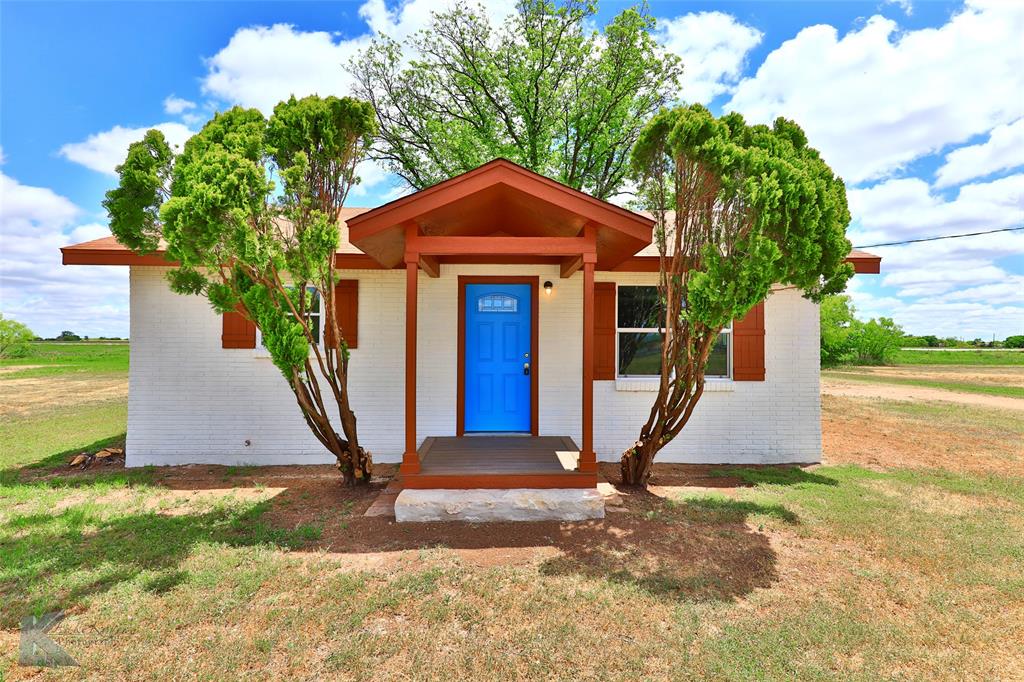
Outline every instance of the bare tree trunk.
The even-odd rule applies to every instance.
[[[347,404],[347,391],[342,387],[345,399],[339,402],[343,430],[350,438],[345,438],[335,431],[323,404],[317,397],[319,390],[315,379],[308,376],[304,378],[300,373],[296,372],[292,375],[290,383],[300,409],[311,431],[321,444],[336,457],[337,467],[342,474],[344,484],[350,486],[369,483],[372,471],[372,456],[361,447],[355,437],[356,432],[355,415]]]
[[[350,405],[347,390],[347,382],[343,382],[341,388],[341,399],[339,406],[342,429],[346,436],[346,454],[345,458],[339,458],[338,467],[342,473],[346,484],[350,485],[359,484],[368,484],[372,473],[372,458],[370,453],[361,447],[358,441],[356,416]]]
[[[691,272],[699,265],[703,251],[707,246],[728,251],[749,226],[749,216],[739,211],[740,219],[736,219],[727,208],[715,203],[722,182],[718,174],[683,156],[679,156],[669,162],[662,149],[654,157],[654,165],[649,169],[646,185],[655,218],[655,238],[659,252],[659,280],[657,285],[661,308],[660,325],[662,332],[661,368],[659,389],[647,421],[634,445],[622,454],[620,465],[624,485],[645,486],[650,478],[655,455],[680,433],[689,420],[702,395],[704,387],[704,371],[712,345],[722,326],[713,327],[692,319],[686,310]]]
[[[659,399],[652,410],[651,418],[642,428],[639,438],[632,447],[623,453],[620,460],[620,471],[623,485],[632,486],[646,486],[650,478],[655,457],[662,448],[674,439],[687,423],[703,392],[703,377],[701,376],[695,390],[665,414],[659,409],[664,403]]]

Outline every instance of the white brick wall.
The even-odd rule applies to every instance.
[[[766,336],[765,344],[766,380],[762,382],[707,381],[705,392],[681,434],[658,454],[658,461],[700,463],[807,463],[821,461],[819,373],[819,318],[817,306],[793,290],[779,290],[767,299],[765,314]],[[595,382],[595,420],[595,447],[601,460],[617,459],[619,453],[631,446],[648,416],[654,393],[648,392],[628,392],[616,389],[615,382]],[[615,281],[622,284],[655,284],[657,275],[644,273],[599,273],[595,277],[600,281]]]
[[[201,298],[175,295],[168,290],[161,267],[131,268],[131,354],[128,439],[128,465],[196,463],[246,464],[325,463],[333,461],[309,432],[281,375],[268,359],[249,349],[221,349],[221,320]],[[726,382],[707,392],[683,435],[664,450],[659,461],[714,462],[807,462],[820,460],[820,408],[818,394],[818,319],[816,307],[791,290],[774,294],[767,303],[766,382]],[[580,441],[582,276],[561,280],[556,266],[444,266],[438,280],[421,275],[419,300],[418,437],[454,435],[456,426],[457,280],[458,274],[535,275],[555,283],[552,295],[539,294],[539,427],[541,435],[569,435]],[[360,279],[360,347],[352,351],[351,389],[362,441],[380,463],[400,461],[404,438],[404,271],[345,271],[344,277]],[[595,382],[595,444],[600,459],[614,460],[634,439],[654,397],[650,392],[617,390],[615,382]],[[597,273],[597,279],[639,284],[654,282],[651,274]]]

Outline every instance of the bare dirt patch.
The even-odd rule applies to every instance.
[[[882,377],[909,378],[936,381],[946,381],[1024,387],[1024,366],[951,366],[929,365],[927,366],[866,367],[857,368],[857,372]]]
[[[44,367],[44,365],[14,365],[12,366],[6,366],[0,367],[0,376],[7,374],[11,374],[22,371]]]
[[[552,575],[570,574],[594,577],[612,574],[630,575],[658,590],[694,589],[708,599],[732,599],[773,583],[775,555],[767,536],[748,524],[744,513],[725,513],[709,522],[702,516],[700,523],[686,521],[691,512],[685,500],[672,507],[671,519],[665,515],[666,498],[683,489],[680,485],[664,485],[688,480],[711,484],[688,490],[725,487],[727,479],[707,475],[707,468],[669,465],[664,472],[658,466],[656,492],[616,487],[619,511],[603,519],[585,522],[397,524],[393,518],[363,515],[394,475],[394,466],[378,465],[370,487],[344,488],[332,466],[292,466],[255,468],[239,471],[226,466],[190,466],[159,468],[152,485],[162,489],[141,505],[163,514],[193,513],[222,499],[265,501],[271,506],[263,518],[274,527],[293,529],[310,524],[320,529],[320,537],[304,545],[303,552],[328,555],[351,568],[395,569],[423,550],[444,549],[468,567],[533,566]],[[133,504],[132,491],[117,491],[102,501],[114,504]],[[39,475],[72,478],[91,476],[88,470],[68,476],[66,468]]]
[[[70,374],[28,378],[16,378],[4,379],[0,385],[0,416],[25,416],[48,408],[73,406],[85,403],[118,400],[126,400],[128,393],[128,378],[123,375]]]
[[[286,491],[286,488],[263,487],[232,487],[189,490],[178,490],[118,489],[99,496],[89,496],[83,493],[69,495],[58,502],[54,507],[57,512],[74,506],[87,500],[93,503],[116,508],[128,507],[138,511],[149,512],[170,516],[179,516],[200,514],[219,504],[232,503],[247,503],[269,500]]]
[[[821,390],[823,394],[853,398],[870,398],[907,401],[935,401],[952,402],[983,407],[1024,411],[1024,400],[1007,396],[999,396],[961,392],[937,388],[875,383],[859,382],[855,380],[845,380],[823,376],[821,380]],[[914,373],[913,378],[925,378]]]
[[[822,432],[823,438],[823,459],[826,464],[856,464],[875,469],[898,468],[946,469],[951,471],[1024,476],[1024,444],[1012,434],[979,428],[968,430],[959,423],[937,421],[932,424],[886,411],[883,403],[829,394],[823,396]]]

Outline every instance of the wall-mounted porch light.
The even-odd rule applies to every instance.
[[[551,294],[553,289],[553,285],[551,281],[545,281],[543,285],[546,294],[549,295]]]

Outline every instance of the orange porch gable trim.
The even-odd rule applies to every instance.
[[[423,190],[350,218],[348,222],[350,243],[385,267],[393,267],[413,254],[443,256],[574,256],[591,253],[599,267],[609,268],[627,259],[650,244],[654,221],[650,218],[595,198],[503,159],[496,159],[480,167]],[[584,231],[588,226],[594,230],[595,238],[584,240]]]

